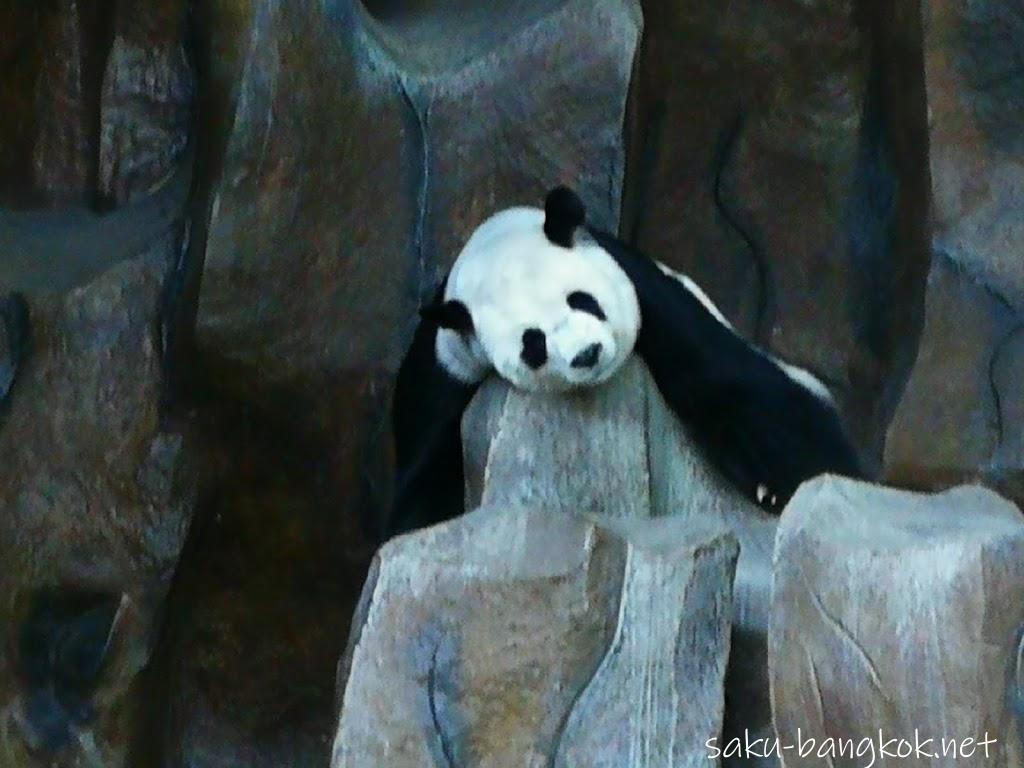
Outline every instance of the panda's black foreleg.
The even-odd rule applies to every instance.
[[[417,329],[412,344],[399,370],[393,401],[392,422],[396,462],[394,500],[385,532],[387,538],[452,518],[464,512],[464,481],[461,434],[461,418],[479,385],[462,383],[449,375],[437,362],[435,350],[436,326],[424,320]]]
[[[823,473],[832,473],[857,478],[865,477],[855,451],[847,439],[834,409],[797,384],[784,377],[773,377],[770,381],[754,378],[734,381],[722,387],[722,400],[710,407],[715,419],[699,418],[694,421],[698,440],[721,473],[750,499],[768,511],[779,512],[803,482]]]

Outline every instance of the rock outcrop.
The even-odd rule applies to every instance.
[[[380,760],[384,743],[397,743],[391,726],[371,737],[371,723],[394,696],[406,695],[389,686],[386,670],[399,660],[388,637],[407,637],[409,628],[393,623],[417,615],[411,608],[390,608],[390,594],[404,606],[410,592],[433,613],[454,614],[457,628],[479,609],[469,589],[480,580],[492,590],[512,588],[521,578],[492,575],[486,568],[455,570],[451,563],[480,559],[502,573],[543,556],[543,563],[581,562],[579,538],[584,530],[628,558],[603,574],[614,587],[617,631],[600,641],[610,647],[601,665],[572,698],[577,701],[555,753],[539,752],[558,765],[704,765],[710,755],[704,743],[721,734],[723,712],[720,706],[725,656],[708,655],[699,642],[677,640],[703,631],[691,623],[694,610],[720,628],[726,616],[741,650],[730,659],[728,695],[736,704],[724,713],[727,734],[745,728],[760,735],[770,726],[765,659],[773,523],[717,478],[695,451],[642,364],[634,359],[607,385],[564,395],[525,394],[496,379],[486,382],[468,410],[463,422],[468,508],[483,503],[482,511],[433,529],[405,537],[385,547],[364,596],[341,679],[348,682],[335,751],[336,765],[356,765],[370,754]],[[713,585],[723,579],[720,548],[712,546],[706,561],[700,540],[717,539],[715,531],[728,531],[743,544],[729,601]],[[570,524],[575,537],[566,554],[553,555],[540,548],[539,541],[565,542],[554,519],[582,517],[588,522]],[[482,628],[471,634],[483,647],[498,643]],[[702,682],[698,691],[683,692],[679,675]],[[503,610],[510,618],[530,613],[518,601]],[[375,691],[386,691],[376,709],[366,711]],[[698,579],[701,589],[684,589],[706,568],[712,574]],[[609,609],[597,600],[589,599],[597,614]],[[502,751],[490,765],[506,765]],[[668,604],[682,607],[682,613],[665,612]],[[500,656],[517,654],[499,643]],[[509,633],[501,621],[495,639]],[[678,708],[680,701],[703,703]],[[448,553],[457,541],[460,555]],[[559,614],[572,615],[567,604]]]
[[[721,724],[736,543],[730,536],[696,532],[676,520],[619,522],[615,531],[562,513],[492,505],[437,527],[396,539],[383,547],[371,571],[338,680],[343,693],[332,768],[382,765],[413,768],[427,765],[520,766],[526,764],[565,766],[706,766],[706,741],[718,734]]]
[[[817,751],[851,741],[856,750],[869,738],[880,761],[879,733],[891,754],[909,755],[899,740],[926,742],[924,764],[947,765],[952,762],[1009,768],[1024,760],[1020,718],[1024,572],[1024,519],[1015,506],[982,487],[963,487],[930,497],[829,477],[805,483],[783,513],[776,549],[769,655],[775,723],[782,745],[815,739],[816,747],[802,755],[786,752],[786,766],[821,766],[825,760]],[[943,739],[955,740],[962,754],[943,753]]]
[[[99,110],[99,93],[103,60],[100,43],[102,20],[100,4],[73,0],[59,0],[42,10],[39,37],[26,43],[35,45],[37,79],[32,85],[34,117],[29,149],[33,163],[28,180],[32,190],[48,202],[83,202],[92,200],[97,168],[97,138],[93,126],[97,123]]]
[[[195,92],[186,25],[188,6],[179,0],[124,0],[120,2],[86,2],[82,0],[55,0],[43,3],[6,2],[0,12],[0,107],[5,117],[0,130],[0,202],[19,208],[93,205],[104,208],[139,199],[165,182],[183,166]]]
[[[1016,500],[1024,499],[1024,386],[1024,318],[983,282],[946,257],[937,253],[929,276],[925,325],[917,362],[890,428],[886,448],[886,477],[892,483],[924,489],[940,489],[956,483],[973,480],[987,481]]]
[[[1024,504],[1024,404],[1020,383],[1024,370],[1024,220],[1024,99],[1020,98],[1024,76],[1016,64],[1024,53],[1024,10],[1012,3],[928,0],[925,55],[930,119],[930,156],[934,218],[933,255],[926,302],[926,320],[915,367],[888,433],[885,466],[887,480],[923,489],[935,489],[980,478]]]
[[[168,750],[186,761],[205,754],[237,755],[249,765],[275,765],[290,749],[297,762],[319,760],[330,692],[323,670],[333,668],[377,538],[391,482],[387,409],[392,383],[420,301],[434,291],[458,244],[483,216],[505,205],[540,202],[548,186],[559,180],[578,182],[597,221],[616,226],[623,169],[622,123],[640,22],[635,5],[624,0],[443,5],[429,2],[395,18],[351,0],[289,2],[209,3],[200,14],[206,19],[228,19],[238,38],[207,37],[216,75],[213,94],[231,100],[231,61],[240,49],[248,52],[234,110],[222,170],[214,191],[208,231],[197,225],[189,270],[202,271],[195,327],[194,385],[212,474],[209,517],[220,522],[200,529],[181,584],[194,604],[173,643],[172,719]],[[279,738],[283,685],[297,692],[288,705],[300,746]],[[217,565],[226,546],[247,580]],[[235,650],[258,637],[264,664]],[[200,616],[217,622],[218,633],[208,632]],[[311,578],[323,587],[311,592],[305,586]],[[288,605],[294,620],[281,621]]]
[[[13,360],[13,386],[0,412],[0,592],[0,761],[7,768],[123,766],[139,723],[140,706],[152,692],[139,679],[157,641],[163,605],[194,512],[195,472],[185,461],[181,434],[163,425],[159,411],[162,379],[159,327],[165,278],[178,256],[181,241],[175,228],[139,257],[118,264],[67,293],[5,301],[6,348],[0,367]]]
[[[195,89],[191,60],[185,46],[187,6],[175,0],[134,0],[119,4],[112,43],[106,63],[100,105],[100,125],[98,149],[98,194],[109,204],[122,205],[150,194],[167,182],[182,164],[189,135]]]
[[[645,367],[635,358],[608,385],[559,397],[520,393],[496,378],[485,383],[464,417],[463,430],[468,509],[479,503],[509,505],[531,504],[568,514],[581,512],[611,519],[661,517],[682,518],[696,526],[719,525],[731,531],[741,544],[734,589],[733,646],[729,670],[725,738],[748,731],[756,737],[771,736],[771,718],[768,694],[767,639],[771,583],[771,565],[777,521],[747,501],[710,469],[662,398]]]

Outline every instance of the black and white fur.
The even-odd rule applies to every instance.
[[[463,511],[463,477],[460,426],[462,414],[483,378],[494,372],[527,391],[559,391],[598,384],[613,375],[634,351],[644,360],[665,400],[718,471],[751,500],[771,510],[780,510],[803,481],[825,472],[862,476],[857,457],[844,433],[828,390],[811,373],[777,360],[742,339],[696,283],[641,254],[610,235],[585,226],[583,202],[569,189],[559,187],[548,194],[545,209],[513,208],[496,214],[480,225],[461,252],[433,304],[426,308],[398,377],[395,396],[396,497],[388,534],[392,535],[447,519]]]

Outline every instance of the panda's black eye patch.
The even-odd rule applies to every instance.
[[[567,299],[569,307],[575,310],[585,312],[592,315],[600,320],[605,321],[607,318],[602,308],[595,298],[589,293],[582,291],[575,291],[570,293]]]

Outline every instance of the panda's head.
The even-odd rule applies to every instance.
[[[505,210],[488,219],[476,229],[453,265],[446,284],[443,302],[424,310],[424,317],[438,325],[436,348],[439,363],[453,376],[467,382],[477,382],[492,369],[518,388],[531,391],[559,391],[602,383],[618,370],[633,350],[641,320],[634,286],[611,256],[588,236],[582,225],[586,214],[578,196],[563,187],[549,193],[544,210],[523,207]]]

